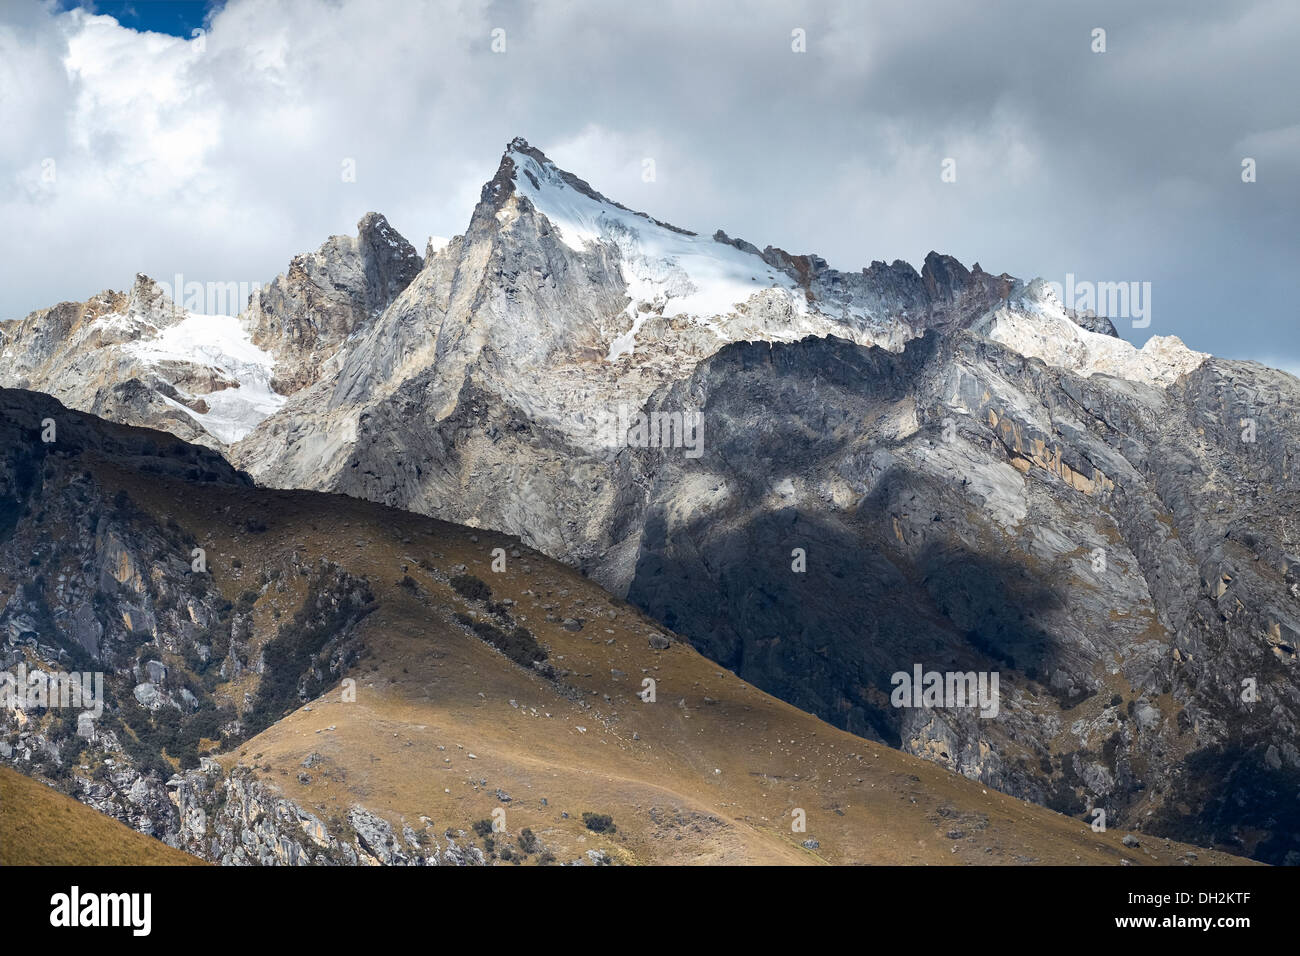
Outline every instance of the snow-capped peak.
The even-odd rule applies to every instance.
[[[516,194],[527,199],[553,226],[564,245],[577,252],[585,252],[598,242],[615,245],[631,302],[627,312],[634,326],[610,346],[611,361],[631,349],[639,321],[650,309],[666,317],[691,316],[703,318],[727,316],[756,294],[775,289],[788,296],[799,311],[804,311],[803,295],[795,295],[795,280],[757,255],[713,238],[701,236],[633,211],[597,193],[583,181],[559,169],[540,152],[519,138],[511,142],[506,155],[513,165],[513,183]]]

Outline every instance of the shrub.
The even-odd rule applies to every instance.
[[[487,819],[483,819],[474,823],[472,828],[477,835],[481,837],[487,837],[492,833],[493,825],[491,820]]]
[[[249,733],[257,733],[278,719],[299,701],[319,693],[323,686],[322,677],[314,670],[313,663],[329,641],[340,636],[374,609],[373,595],[366,583],[342,575],[311,582],[303,604],[291,621],[281,624],[275,638],[263,647],[264,671],[253,708],[246,714]]]
[[[525,854],[530,854],[536,852],[540,847],[540,842],[530,828],[523,828],[519,836],[518,842],[520,851]]]
[[[508,634],[489,622],[480,620],[471,622],[472,629],[484,640],[491,644],[516,663],[529,668],[535,661],[545,661],[548,655],[527,629],[518,625]]]
[[[599,814],[585,811],[582,815],[583,823],[589,830],[599,833],[613,832],[617,829],[612,820],[612,816],[605,814]]]
[[[489,601],[491,597],[491,589],[485,582],[475,576],[467,574],[458,574],[450,579],[450,583],[454,590],[469,600]]]

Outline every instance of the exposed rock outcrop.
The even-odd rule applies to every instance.
[[[423,261],[413,246],[378,213],[370,212],[359,221],[357,237],[333,236],[314,253],[296,256],[287,270],[255,295],[244,318],[257,345],[270,351],[280,361],[272,383],[278,393],[289,395],[314,382],[320,377],[322,365],[330,360],[348,337],[367,329],[376,316],[401,294],[422,269]]]

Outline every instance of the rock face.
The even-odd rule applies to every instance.
[[[351,807],[345,820],[331,824],[271,790],[244,767],[227,774],[216,760],[205,759],[202,767],[173,777],[165,784],[179,821],[173,845],[221,865],[297,866],[302,865],[377,865],[392,866],[481,865],[486,861],[480,847],[461,844],[451,835],[419,835],[408,826],[400,836],[389,822],[361,806]]]
[[[463,234],[422,260],[377,217],[363,220],[358,240],[332,240],[262,292],[243,319],[254,340],[277,358],[272,382],[286,400],[228,449],[235,462],[266,485],[330,490],[510,534],[589,573],[752,682],[857,733],[888,741],[995,787],[1076,815],[1103,808],[1112,821],[1286,862],[1300,854],[1293,796],[1300,782],[1296,548],[1296,379],[1258,365],[1212,359],[1165,337],[1138,349],[1119,339],[1108,319],[1064,310],[1044,282],[1023,283],[931,252],[919,273],[902,261],[844,274],[822,261],[716,233],[709,239],[625,209],[518,139],[510,144]],[[996,717],[957,706],[896,707],[891,678],[916,666],[941,672],[997,673],[1001,695]],[[31,372],[94,314],[123,305],[78,306],[7,339],[4,374],[59,392]],[[103,397],[140,386],[124,379],[68,400],[127,421],[145,413]],[[185,435],[186,415],[158,422]]]
[[[1293,467],[1300,382],[1252,363],[1205,361],[1166,388],[1099,375],[1084,379],[965,332],[913,340],[900,355],[832,340],[730,346],[697,367],[691,378],[654,396],[652,408],[697,401],[705,423],[709,451],[698,459],[655,448],[630,452],[615,483],[640,492],[624,499],[641,537],[627,597],[747,680],[854,732],[888,741],[1014,794],[1078,815],[1095,806],[1135,827],[1234,844],[1235,835],[1271,820],[1269,837],[1243,848],[1278,863],[1295,853],[1295,817],[1287,802],[1300,778],[1295,740],[1300,704],[1296,654],[1300,607],[1293,516],[1300,489]],[[968,707],[899,708],[890,700],[892,674],[925,670],[999,673],[1001,708],[991,719]]]
[[[287,270],[254,296],[243,319],[252,332],[252,341],[281,360],[272,383],[278,393],[288,395],[316,381],[326,363],[348,337],[364,328],[412,282],[424,263],[409,242],[395,231],[382,215],[370,212],[359,221],[357,237],[333,236],[315,253],[295,257]]]

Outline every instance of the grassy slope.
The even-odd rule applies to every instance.
[[[0,866],[43,865],[201,865],[202,861],[142,834],[111,818],[7,767],[0,767]]]
[[[1122,830],[1096,835],[1083,823],[990,790],[927,762],[852,736],[757,690],[681,644],[656,652],[647,643],[657,625],[571,570],[527,549],[502,575],[490,572],[491,550],[517,542],[351,499],[307,492],[243,491],[213,487],[200,500],[187,485],[151,482],[104,465],[100,475],[127,488],[137,503],[180,522],[207,548],[209,569],[232,600],[296,548],[306,561],[324,556],[371,580],[380,607],[361,625],[369,652],[351,674],[357,681],[357,702],[344,704],[336,687],[219,761],[244,764],[303,806],[330,820],[355,802],[421,832],[425,816],[437,833],[487,818],[506,790],[508,833],[530,827],[562,862],[598,848],[627,863],[744,863],[1061,864],[1178,863],[1190,848],[1143,835],[1137,850],[1121,845]],[[471,609],[459,596],[416,563],[423,557],[443,573],[461,563],[492,587],[495,599],[513,598],[515,617],[531,629],[591,705],[587,710],[559,694],[554,684],[515,665],[451,620],[450,611]],[[272,606],[287,620],[302,597],[300,583],[287,594],[268,593],[257,604],[258,635],[273,634]],[[590,834],[580,821],[583,811],[611,814],[619,830],[613,835]],[[658,702],[645,704],[635,696],[645,675],[657,680]],[[579,633],[545,621],[550,603],[555,616],[587,619]],[[1219,852],[1196,850],[1197,863],[1242,862]],[[302,759],[315,751],[325,759],[299,782]],[[807,833],[791,832],[791,811],[806,811]],[[400,587],[404,564],[420,591]],[[261,534],[243,530],[250,517],[267,525]]]

